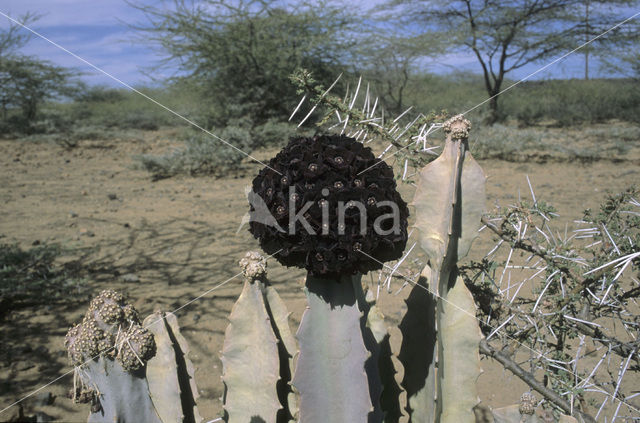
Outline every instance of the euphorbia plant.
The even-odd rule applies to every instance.
[[[254,179],[253,186],[250,229],[266,253],[271,254],[284,265],[305,268],[308,272],[305,287],[308,304],[297,334],[300,352],[292,382],[300,394],[300,420],[307,422],[350,422],[382,419],[379,402],[381,391],[376,359],[376,343],[372,333],[366,326],[367,307],[360,282],[361,273],[383,268],[384,262],[400,258],[406,244],[408,208],[397,191],[392,169],[374,156],[371,150],[353,139],[343,136],[320,136],[292,140]]]

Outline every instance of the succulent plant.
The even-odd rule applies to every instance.
[[[429,264],[423,270],[420,282],[423,286],[414,289],[428,288],[433,294],[431,299],[424,298],[424,292],[418,292],[424,305],[418,313],[424,313],[422,327],[406,323],[403,338],[419,338],[421,331],[429,347],[420,374],[423,379],[413,383],[420,388],[412,391],[407,386],[409,409],[413,421],[474,422],[473,409],[477,403],[476,379],[480,374],[478,346],[481,334],[475,315],[476,310],[473,298],[458,274],[457,262],[467,254],[481,224],[480,220],[485,208],[485,176],[483,171],[468,151],[469,121],[459,114],[444,123],[443,128],[447,136],[442,154],[421,170],[413,202],[416,212],[416,227],[419,233],[419,243],[427,256]],[[405,318],[415,313],[413,309]],[[405,367],[415,365],[408,362]]]
[[[250,205],[250,231],[258,239],[263,250],[268,254],[279,253],[274,257],[284,265],[305,268],[314,276],[330,276],[361,273],[382,268],[382,262],[400,258],[406,245],[408,208],[397,191],[392,169],[374,156],[370,148],[352,138],[338,135],[326,135],[310,138],[295,138],[275,156],[253,181],[253,192],[266,206],[266,210]],[[267,220],[259,214],[269,212],[275,220]]]
[[[407,241],[408,207],[397,192],[392,170],[360,143],[343,135],[293,139],[253,180],[253,195],[261,201],[251,202],[250,230],[265,251],[287,266],[303,267],[308,271],[304,289],[308,304],[296,334],[298,345],[290,332],[286,307],[267,279],[265,259],[253,251],[240,261],[245,279],[244,288],[231,313],[222,351],[225,419],[229,422],[263,421],[277,423],[295,419],[303,423],[397,421],[402,413],[384,315],[366,301],[361,282],[361,273],[382,268],[385,261],[400,258]],[[474,317],[474,301],[457,274],[456,261],[466,254],[478,228],[484,204],[484,174],[465,149],[469,123],[458,117],[444,125],[448,136],[443,155],[422,170],[414,201],[421,244],[430,261],[419,282],[423,290],[428,285],[439,297],[412,292],[401,328],[404,340],[399,360],[404,364],[409,415],[412,422],[472,422],[476,402],[475,379],[479,373],[478,350],[480,332]],[[165,375],[157,369],[178,361],[166,351],[185,351],[183,342],[173,349],[165,347],[167,336],[154,332],[152,337],[138,323],[137,315],[118,294],[108,291],[93,301],[83,324],[70,330],[68,345],[75,364],[99,353],[100,365],[110,368],[107,376],[90,367],[85,385],[109,383],[111,388],[95,392],[100,403],[110,400],[107,417],[131,421],[132,410],[124,404],[122,394],[135,385],[140,400],[139,421],[195,421],[194,400],[179,399],[178,393],[194,393],[188,383],[172,383],[170,390],[162,387]],[[167,401],[153,408],[162,396],[182,405],[180,413],[175,414]],[[144,362],[156,350],[163,355],[145,367]],[[171,375],[190,366],[176,365]],[[150,347],[154,338],[162,345]]]
[[[297,414],[296,401],[290,383],[294,357],[297,347],[288,323],[289,314],[282,300],[266,278],[266,259],[257,252],[249,252],[240,262],[245,278],[243,289],[231,312],[222,350],[223,374],[222,378],[225,385],[224,404],[226,421],[232,423],[239,422],[260,421],[265,423],[286,422]]]
[[[125,304],[123,295],[111,290],[105,290],[92,300],[81,324],[76,325],[69,330],[64,341],[73,364],[78,366],[100,355],[116,359],[126,371],[135,371],[143,367],[149,359],[155,355],[156,347],[153,336],[140,325],[137,313],[130,304]]]
[[[140,324],[137,311],[131,305],[126,303],[122,295],[112,290],[105,290],[92,300],[82,322],[72,327],[66,335],[65,342],[70,360],[75,367],[74,378],[74,388],[70,394],[75,402],[91,402],[90,422],[196,423],[201,420],[195,405],[197,390],[193,381],[193,366],[185,355],[188,350],[186,343],[180,334],[175,316],[158,312],[145,319],[144,326]]]
[[[266,253],[273,254],[284,265],[302,267],[308,271],[305,288],[308,304],[297,333],[300,351],[292,382],[300,394],[300,422],[380,421],[383,415],[380,404],[382,390],[378,368],[380,357],[380,346],[367,323],[368,308],[360,282],[361,274],[382,268],[385,262],[400,258],[406,245],[408,208],[397,191],[392,169],[374,156],[371,150],[352,138],[340,135],[325,135],[311,138],[295,138],[263,168],[253,182],[253,193],[264,207],[257,207],[252,202],[250,213],[250,229]],[[266,212],[272,217],[271,221],[260,215]]]

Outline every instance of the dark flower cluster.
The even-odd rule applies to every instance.
[[[314,276],[363,273],[382,268],[384,262],[400,258],[406,245],[408,208],[397,191],[392,169],[374,156],[370,148],[348,136],[324,136],[292,139],[287,146],[272,159],[253,181],[252,194],[269,210],[259,210],[251,200],[250,219],[250,230],[266,253],[271,254],[283,265],[305,268]],[[272,220],[265,219],[263,214],[268,214]]]

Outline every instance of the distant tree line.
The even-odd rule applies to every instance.
[[[178,70],[168,83],[185,87],[194,95],[199,107],[192,117],[208,128],[241,127],[253,132],[273,131],[273,125],[286,119],[299,98],[288,77],[300,67],[311,71],[318,82],[328,87],[340,73],[346,74],[334,92],[344,92],[350,76],[363,74],[380,97],[382,105],[392,113],[400,113],[406,106],[412,84],[428,72],[428,64],[444,54],[472,54],[476,59],[489,105],[488,122],[493,123],[503,118],[499,93],[505,89],[513,72],[533,63],[545,63],[597,36],[639,8],[639,0],[430,0],[389,0],[365,13],[342,1],[287,2],[275,0],[166,0],[156,5],[130,5],[141,10],[148,19],[132,26],[139,31],[141,41],[156,46],[164,57],[157,66]],[[21,54],[20,50],[30,39],[29,34],[14,24],[0,33],[0,125],[14,124],[28,129],[45,101],[70,96],[86,101],[86,96],[76,95],[84,89],[74,79],[74,72],[51,63]],[[615,72],[640,77],[639,19],[634,19],[579,51],[585,57],[585,78],[589,78],[590,57],[598,56]],[[38,16],[29,13],[21,19],[26,24],[34,23]]]

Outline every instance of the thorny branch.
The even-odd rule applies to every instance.
[[[479,348],[480,352],[485,355],[493,358],[504,366],[504,368],[510,371],[547,399],[561,408],[565,412],[570,414],[572,410],[571,404],[554,391],[548,388],[541,382],[537,380],[533,374],[525,370],[512,359],[509,354],[497,350],[490,345],[486,340],[481,340]],[[578,413],[585,422],[595,423],[595,419],[591,416],[585,413],[578,411]]]
[[[432,112],[426,115],[420,114],[412,118],[408,114],[410,108],[394,119],[385,119],[377,100],[368,89],[361,88],[361,79],[351,93],[347,92],[341,97],[331,93],[332,87],[326,89],[317,83],[309,71],[302,69],[290,76],[292,82],[297,86],[299,95],[305,94],[312,107],[306,116],[301,120],[300,125],[306,122],[314,111],[322,111],[322,116],[315,125],[327,127],[331,130],[338,130],[366,144],[374,139],[390,144],[384,150],[380,157],[390,157],[395,156],[396,162],[404,163],[403,180],[405,179],[407,168],[410,164],[414,170],[420,169],[437,156],[414,153],[427,151],[427,138],[433,128],[438,127],[436,122],[443,122],[447,117],[446,111]],[[356,106],[356,101],[363,103],[360,107]],[[395,148],[394,152],[390,153],[391,147]]]
[[[640,415],[639,392],[633,390],[632,383],[640,371],[640,273],[640,206],[638,190],[631,188],[621,194],[609,197],[597,212],[586,211],[574,232],[563,235],[551,230],[554,208],[539,200],[531,188],[532,203],[521,201],[482,218],[482,222],[498,239],[498,244],[482,261],[459,267],[478,307],[477,315],[486,338],[478,346],[482,354],[493,358],[543,396],[543,408],[555,408],[590,422],[603,419],[612,420],[627,417],[637,419]],[[342,131],[365,142],[376,139],[389,143],[382,156],[394,156],[402,179],[407,181],[430,160],[424,153],[432,132],[424,128],[442,118],[437,115],[421,116],[400,126],[398,122],[405,114],[393,120],[382,118],[367,90],[363,106],[355,107],[360,85],[341,99],[317,84],[308,72],[302,71],[291,77],[301,92],[306,94],[298,108],[306,101],[310,104],[303,123],[318,109],[324,113],[318,124]],[[411,272],[412,264],[422,268],[424,263],[407,260],[395,273],[391,272],[383,282],[389,291],[392,278]],[[530,358],[522,364],[512,358],[525,352]],[[596,364],[584,358],[595,357],[600,357]],[[536,380],[535,374],[544,374],[544,381]]]
[[[523,201],[498,211],[494,216],[483,216],[482,221],[501,243],[483,261],[462,268],[466,281],[479,307],[478,316],[484,323],[483,332],[501,329],[480,344],[481,354],[492,357],[563,411],[586,412],[584,406],[588,401],[598,412],[595,418],[600,418],[607,401],[613,400],[611,419],[617,418],[622,404],[637,418],[640,411],[630,400],[637,396],[628,384],[640,369],[640,319],[638,315],[640,283],[633,275],[640,267],[640,206],[637,189],[632,188],[620,194],[608,197],[598,214],[588,210],[577,224],[582,227],[569,236],[551,232],[548,223],[554,216],[552,208],[536,199],[532,190],[533,205]],[[530,352],[529,371],[511,359],[518,351]],[[595,365],[578,364],[595,351],[600,351],[601,360]],[[510,251],[505,262],[498,261],[500,246],[506,246]],[[535,380],[534,373],[543,370],[548,385]],[[515,256],[526,257],[522,263],[516,263]]]

